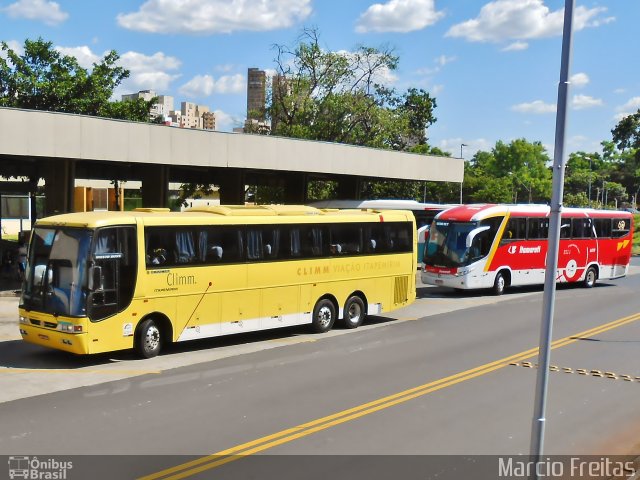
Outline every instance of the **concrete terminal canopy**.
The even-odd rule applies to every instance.
[[[358,186],[362,180],[382,179],[462,182],[465,164],[462,159],[421,155],[325,142],[301,140],[270,136],[227,133],[175,128],[159,125],[59,113],[5,108],[0,108],[0,176],[24,176],[32,179],[31,185],[39,177],[45,178],[46,215],[72,211],[75,178],[121,180],[142,180],[143,206],[167,206],[169,182],[187,182],[210,183],[220,186],[222,204],[244,203],[244,186],[251,181],[276,181],[285,186],[286,203],[305,203],[308,179],[321,178],[337,180],[341,198],[357,198]]]

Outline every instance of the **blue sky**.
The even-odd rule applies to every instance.
[[[509,141],[520,137],[544,143],[551,157],[553,150],[564,0],[463,0],[454,1],[426,0],[175,0],[55,0],[0,0],[0,39],[16,49],[28,38],[44,37],[64,52],[75,55],[86,68],[112,48],[121,55],[121,63],[133,73],[116,93],[132,93],[145,88],[174,97],[178,109],[180,101],[191,101],[208,106],[217,113],[219,130],[229,131],[243,122],[246,110],[246,68],[274,69],[275,44],[293,45],[304,27],[317,27],[325,49],[350,51],[360,44],[376,47],[390,45],[400,57],[399,69],[388,78],[400,92],[410,87],[426,88],[437,100],[436,122],[428,131],[429,143],[459,155],[461,142],[467,145],[462,154],[468,160],[476,150],[490,150],[497,140]],[[571,99],[566,151],[600,151],[600,141],[612,139],[610,131],[624,114],[634,113],[640,106],[640,65],[637,60],[636,24],[640,15],[639,0],[595,1],[576,1],[570,95]]]

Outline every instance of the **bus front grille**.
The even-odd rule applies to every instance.
[[[395,277],[394,292],[394,304],[400,304],[408,302],[408,277],[404,276],[402,277]]]

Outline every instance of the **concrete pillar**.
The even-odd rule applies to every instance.
[[[220,189],[220,201],[221,205],[245,205],[245,176],[242,171],[230,170],[222,173],[218,182]]]
[[[48,162],[44,169],[45,191],[45,216],[53,215],[72,212],[73,208],[75,180],[75,161],[68,159],[63,159]]]
[[[150,208],[164,208],[168,207],[169,193],[169,166],[165,165],[149,165],[144,168],[142,172],[142,186],[141,190],[142,196],[142,206]]]
[[[301,205],[307,203],[308,181],[308,174],[301,172],[289,172],[283,173],[284,183],[284,200],[286,204],[290,204]]]
[[[356,200],[360,199],[361,185],[361,181],[360,177],[354,176],[346,176],[338,179],[337,199],[346,200]]]

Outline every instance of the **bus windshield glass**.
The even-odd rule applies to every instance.
[[[87,260],[93,234],[90,230],[76,229],[34,228],[29,253],[29,259],[23,291],[22,305],[26,308],[59,315],[81,316],[86,314],[85,292]]]
[[[502,217],[497,217],[477,222],[461,222],[436,220],[432,225],[425,253],[424,260],[425,265],[429,266],[451,268],[464,267],[481,259],[488,255]]]
[[[466,245],[467,241],[467,236],[478,226],[477,222],[462,222],[435,221],[430,230],[429,240],[426,249],[424,260],[425,264],[430,266],[449,267],[457,267],[466,265],[469,249]]]

